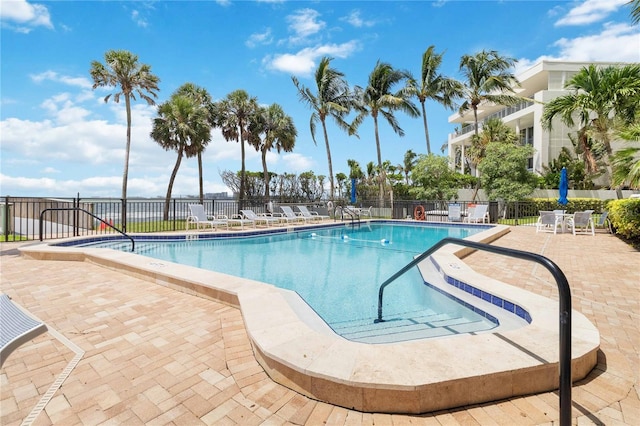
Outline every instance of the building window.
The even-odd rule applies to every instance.
[[[519,141],[521,145],[525,146],[527,145],[532,146],[533,144],[533,127],[529,127],[529,128],[522,129],[520,130]]]

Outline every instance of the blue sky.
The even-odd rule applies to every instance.
[[[313,86],[312,75],[322,56],[333,56],[333,66],[344,73],[350,85],[365,86],[377,59],[419,75],[421,55],[430,44],[445,52],[441,72],[457,79],[460,57],[487,48],[517,59],[516,73],[543,59],[640,62],[640,25],[632,26],[625,0],[547,1],[236,1],[44,1],[0,0],[1,32],[0,194],[16,196],[120,196],[126,135],[125,103],[103,102],[104,97],[115,90],[93,89],[89,71],[91,60],[103,61],[106,50],[123,49],[133,52],[161,79],[158,103],[165,101],[182,83],[191,82],[206,88],[216,100],[242,88],[264,105],[279,103],[293,119],[299,133],[293,152],[268,156],[269,171],[296,173],[312,170],[317,174],[327,174],[327,156],[320,132],[315,146],[309,131],[310,110],[300,103],[290,77],[296,75],[305,86]],[[134,104],[128,196],[153,196],[164,195],[177,154],[165,151],[148,136],[156,108],[139,101]],[[328,126],[334,172],[348,173],[347,159],[357,160],[364,169],[368,162],[377,161],[372,122],[368,118],[359,129],[359,138],[349,137],[330,122]],[[422,121],[399,113],[397,118],[406,135],[398,138],[385,122],[380,124],[382,158],[398,165],[407,150],[426,153]],[[221,170],[240,170],[240,145],[226,140],[216,131],[204,155],[205,192],[227,191],[220,178]],[[446,121],[453,112],[430,102],[427,107],[432,147],[437,153],[455,127]],[[197,160],[185,159],[180,167],[173,192],[174,197],[197,194]],[[247,148],[247,170],[261,171],[259,154]]]

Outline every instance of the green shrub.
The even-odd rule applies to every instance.
[[[623,199],[619,200],[613,200],[608,202],[607,207],[609,214],[609,218],[616,233],[617,234],[629,240],[636,241],[640,240],[640,199]]]

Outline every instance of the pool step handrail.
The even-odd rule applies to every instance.
[[[131,252],[134,252],[135,248],[135,242],[133,238],[129,235],[121,230],[115,227],[110,223],[90,212],[82,208],[78,207],[72,207],[70,208],[47,208],[41,211],[39,218],[39,240],[43,242],[43,219],[45,212],[50,211],[78,211],[83,212],[91,216],[95,219],[99,221],[103,224],[113,229],[125,237],[131,240],[132,245]]]
[[[419,255],[380,285],[378,297],[378,316],[374,323],[383,322],[382,315],[383,296],[385,287],[390,284],[402,275],[445,245],[454,244],[492,253],[534,262],[542,265],[551,273],[555,280],[559,291],[559,380],[560,426],[570,426],[572,405],[571,389],[572,385],[571,378],[571,296],[569,284],[565,275],[553,261],[541,255],[529,252],[486,244],[457,238],[448,237],[443,239]]]

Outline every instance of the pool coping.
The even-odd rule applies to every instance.
[[[531,323],[523,329],[389,344],[372,344],[352,342],[312,326],[294,310],[287,297],[280,289],[272,285],[187,266],[160,261],[129,253],[93,248],[57,247],[50,244],[37,244],[20,248],[22,254],[35,259],[87,261],[190,294],[223,302],[240,308],[256,358],[273,380],[309,397],[344,407],[366,412],[422,413],[552,390],[558,387],[559,314],[558,302],[511,286],[474,272],[462,260],[472,249],[450,245],[444,247],[432,256],[443,274],[520,305],[531,315]],[[572,310],[572,376],[574,381],[585,377],[596,364],[600,338],[598,331],[581,313]],[[509,226],[495,225],[467,239],[490,243],[509,231]]]

